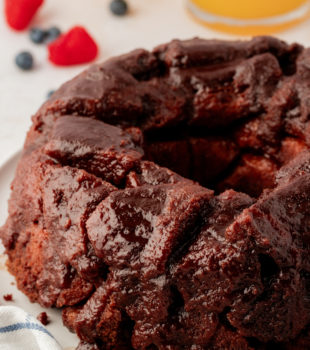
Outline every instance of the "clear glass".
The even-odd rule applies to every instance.
[[[191,14],[199,21],[215,29],[229,32],[235,34],[255,35],[262,34],[267,34],[286,29],[308,18],[310,14],[310,0],[187,0],[187,6]]]

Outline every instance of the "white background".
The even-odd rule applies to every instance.
[[[186,14],[184,0],[128,0],[130,7],[130,15],[121,18],[111,15],[108,8],[109,0],[45,0],[45,4],[37,15],[32,25],[47,27],[55,24],[65,31],[74,25],[81,24],[85,26],[98,42],[100,49],[100,54],[97,60],[104,60],[112,56],[140,47],[150,49],[156,45],[170,40],[174,38],[190,38],[194,36],[200,36],[204,38],[237,38],[232,36],[211,31],[195,22]],[[30,124],[30,117],[37,110],[44,100],[48,90],[57,88],[60,84],[72,77],[86,67],[78,66],[67,68],[54,67],[47,61],[47,51],[45,46],[32,44],[29,39],[27,31],[21,33],[12,31],[6,26],[3,15],[3,9],[0,13],[0,133],[0,165],[22,146],[25,134]],[[310,46],[310,22],[308,21],[291,30],[282,33],[278,36],[290,42],[297,41]],[[32,72],[22,72],[14,65],[14,57],[20,50],[29,50],[35,55],[36,67]],[[0,0],[2,6],[4,0]]]

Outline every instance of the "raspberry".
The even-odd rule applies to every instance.
[[[96,43],[83,27],[77,26],[66,33],[62,35],[57,39],[48,45],[49,55],[49,60],[55,64],[63,66],[70,65],[85,63],[94,60],[98,52],[98,48]]]
[[[8,25],[12,28],[16,30],[23,30],[28,26],[38,9],[42,4],[44,0],[5,0],[5,14]]]

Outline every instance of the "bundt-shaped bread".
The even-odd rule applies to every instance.
[[[63,322],[81,338],[79,349],[114,349],[181,350],[310,349],[310,51],[297,44],[289,45],[271,37],[259,37],[247,42],[231,42],[200,40],[174,41],[151,51],[137,50],[92,67],[61,87],[34,117],[12,187],[8,219],[0,233],[8,255],[8,266],[22,291],[42,305],[63,308]]]

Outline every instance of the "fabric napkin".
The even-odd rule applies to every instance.
[[[40,322],[20,308],[13,306],[0,306],[0,350],[61,350],[61,347],[56,340],[44,326]]]

